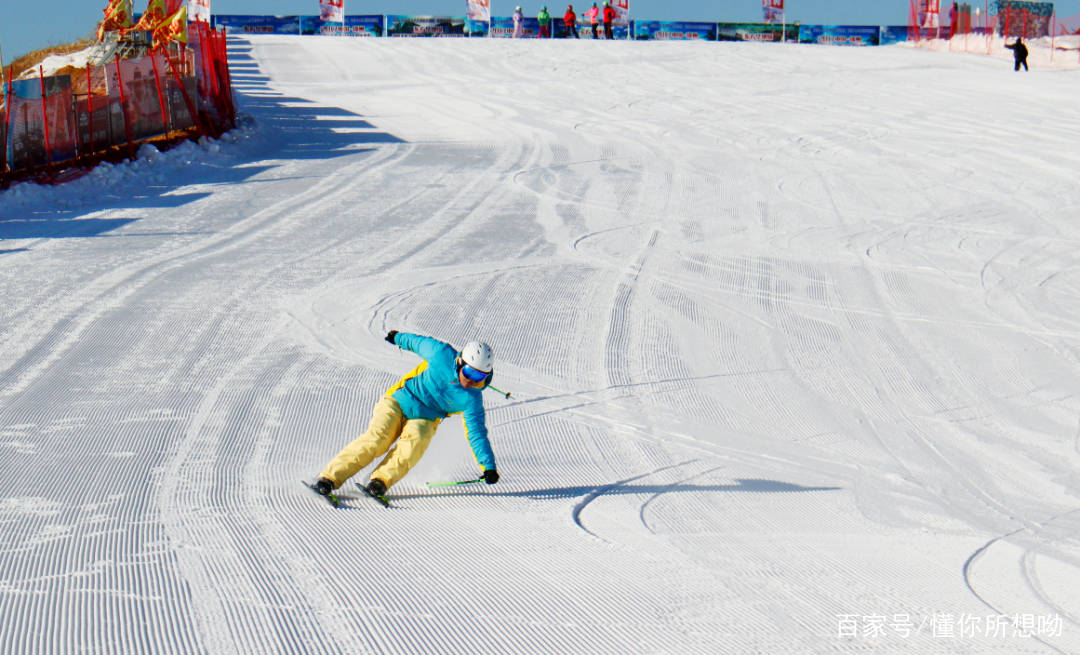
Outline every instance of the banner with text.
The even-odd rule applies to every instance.
[[[779,24],[751,23],[726,23],[722,22],[717,24],[717,40],[722,41],[791,42],[798,42],[798,28],[794,26],[783,26]]]
[[[454,17],[397,15],[386,15],[386,36],[395,37],[464,37],[464,19]]]
[[[215,15],[214,19],[217,26],[224,27],[229,34],[301,34],[301,16],[226,15]]]
[[[801,25],[799,29],[799,43],[808,43],[834,45],[861,46],[875,46],[880,44],[880,26],[845,26],[823,25]]]
[[[716,24],[703,22],[681,22],[647,21],[635,20],[633,24],[634,39],[639,40],[705,40],[712,41],[716,40]]]
[[[490,25],[490,36],[496,38],[513,38],[514,26],[512,17],[492,17]],[[525,16],[522,21],[522,38],[538,38],[539,32],[539,23],[536,17]]]
[[[342,21],[327,21],[315,16],[307,16],[301,17],[301,33],[306,34],[355,37],[377,37],[383,35],[384,25],[383,15],[345,15]]]

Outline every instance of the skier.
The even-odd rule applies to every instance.
[[[596,2],[593,2],[592,7],[584,13],[584,17],[588,19],[592,27],[593,39],[599,39],[598,26],[598,19],[600,11]]]
[[[613,40],[613,35],[612,24],[616,16],[615,10],[611,7],[610,2],[605,2],[602,15],[604,28],[605,38],[609,40]]]
[[[568,5],[566,12],[563,17],[566,28],[566,34],[565,38],[569,38],[571,33],[575,39],[580,38],[576,26],[576,22],[577,18],[572,5]]]
[[[523,28],[524,18],[522,10],[520,6],[517,6],[512,16],[514,26],[513,29],[513,38],[522,38],[523,34]]]
[[[340,451],[321,472],[313,488],[322,495],[328,495],[380,455],[390,452],[373,471],[365,489],[374,496],[381,496],[405,475],[422,457],[443,418],[454,413],[462,413],[469,444],[483,472],[480,478],[490,485],[499,480],[493,452],[488,439],[482,395],[493,374],[493,356],[491,348],[483,342],[471,341],[459,352],[449,344],[433,338],[391,330],[385,337],[386,341],[417,354],[425,361],[399,380],[374,407],[367,431]]]
[[[538,15],[539,31],[539,38],[551,38],[551,17],[545,4],[541,9]]]
[[[1027,61],[1028,51],[1020,36],[1018,36],[1014,44],[1006,44],[1005,48],[1013,50],[1014,54],[1014,71],[1019,71],[1022,64],[1026,72],[1029,71]]]

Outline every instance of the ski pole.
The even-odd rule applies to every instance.
[[[480,478],[461,481],[441,482],[428,482],[425,484],[429,487],[451,486],[471,484],[480,482],[484,480],[482,477]]]
[[[503,391],[494,386],[490,384],[486,387],[502,395],[507,399],[511,399],[511,393]]]

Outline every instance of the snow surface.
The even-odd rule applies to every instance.
[[[244,123],[223,140],[154,151],[57,188],[18,185],[0,196],[0,653],[1080,653],[1080,240],[1075,72],[1040,68],[1019,75],[998,58],[891,47],[860,49],[756,44],[357,39],[271,36],[229,41]],[[479,336],[496,348],[496,385],[515,394],[486,400],[501,483],[429,490],[423,482],[477,476],[458,419],[447,420],[419,468],[392,490],[389,511],[345,488],[345,508],[335,510],[299,485],[366,426],[372,404],[417,358],[381,341],[389,328],[435,335],[458,344]]]

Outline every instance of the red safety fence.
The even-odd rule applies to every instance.
[[[917,41],[931,39],[947,39],[960,35],[972,33],[1010,37],[1021,36],[1026,39],[1052,36],[1054,17],[1052,3],[1024,0],[976,0],[972,2],[947,2],[943,0],[909,0],[909,41]]]
[[[1055,53],[1059,50],[1076,50],[1076,60],[1080,63],[1080,14],[1069,17],[1061,18],[1055,16],[1052,23],[1051,42],[1051,61],[1054,61]],[[1065,53],[1067,62],[1072,59],[1071,54]]]
[[[136,58],[126,58],[46,77],[40,66],[36,78],[12,80],[12,71],[7,72],[0,115],[0,184],[77,164],[92,164],[120,153],[132,157],[139,143],[151,140],[176,140],[204,135],[216,137],[235,126],[235,109],[226,57],[225,32],[211,29],[206,23],[192,23],[189,27],[189,44],[155,48]]]
[[[991,54],[1004,52],[1004,45],[1020,37],[1029,42],[1029,51],[1041,53],[1036,58],[1041,64],[1060,62],[1067,65],[1075,59],[1080,64],[1080,15],[1062,18],[1054,14],[1052,3],[1023,0],[981,0],[951,3],[937,0],[910,0],[908,40],[931,49],[941,49],[945,46],[950,51]],[[946,46],[939,45],[943,41],[947,41]]]

